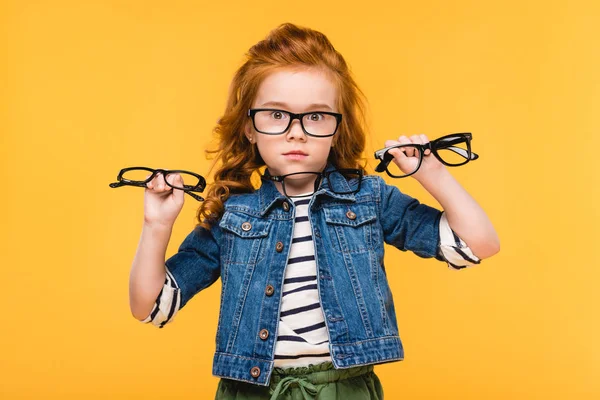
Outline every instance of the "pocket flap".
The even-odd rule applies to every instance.
[[[268,234],[271,220],[257,217],[242,213],[233,212],[229,211],[225,211],[219,224],[222,229],[229,231],[241,237],[246,238],[266,237]]]
[[[330,224],[351,226],[356,227],[375,220],[377,219],[376,212],[374,205],[360,204],[350,204],[325,208],[324,209],[326,222]]]

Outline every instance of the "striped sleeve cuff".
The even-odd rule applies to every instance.
[[[480,264],[481,260],[475,255],[464,241],[457,236],[448,223],[445,212],[442,212],[439,231],[440,237],[440,245],[438,251],[446,261],[450,269],[458,270],[475,265]]]
[[[165,265],[166,273],[166,277],[165,282],[161,291],[157,297],[156,301],[152,310],[148,317],[140,321],[143,323],[151,323],[155,326],[162,328],[168,323],[172,321],[179,309],[181,298],[180,290],[173,276]]]

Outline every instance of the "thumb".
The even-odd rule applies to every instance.
[[[172,194],[174,198],[177,202],[183,202],[184,200],[184,196],[185,194],[183,190],[179,189],[173,189]],[[184,183],[182,178],[180,174],[175,174],[173,178],[173,185],[179,187],[183,187]]]

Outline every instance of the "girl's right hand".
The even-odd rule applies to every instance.
[[[180,189],[175,189],[166,184],[163,174],[159,172],[151,181],[146,184],[144,203],[144,221],[146,224],[159,226],[172,227],[184,204],[184,191]],[[183,180],[180,174],[172,173],[167,176],[167,181],[173,185],[178,186],[183,186]]]

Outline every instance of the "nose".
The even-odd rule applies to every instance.
[[[302,140],[306,141],[306,135],[303,130],[301,125],[301,121],[299,119],[295,119],[293,120],[292,120],[289,128],[288,129],[286,136],[287,140]]]

